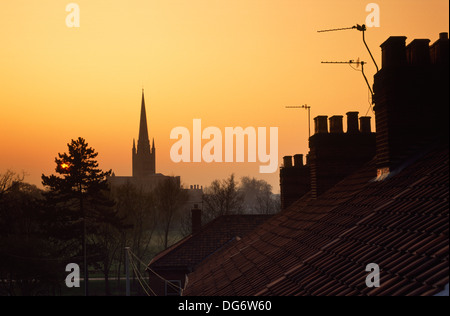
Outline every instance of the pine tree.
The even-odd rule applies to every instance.
[[[99,262],[104,264],[105,258],[109,256],[108,249],[100,240],[105,240],[104,236],[95,236],[103,232],[122,228],[122,220],[113,209],[114,203],[110,198],[110,190],[107,180],[112,171],[102,172],[95,158],[99,155],[93,148],[89,147],[85,140],[80,137],[68,144],[68,153],[59,153],[55,159],[56,167],[56,175],[42,175],[42,183],[47,190],[45,194],[48,204],[53,210],[53,218],[52,229],[56,237],[61,240],[62,253],[70,253],[72,257],[87,260],[92,264]],[[84,265],[85,287],[88,283],[87,263],[85,260]],[[85,295],[89,294],[86,287]]]

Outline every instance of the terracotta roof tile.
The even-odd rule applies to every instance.
[[[374,182],[376,166],[373,160],[356,173],[348,177],[316,200],[307,195],[262,225],[228,249],[216,253],[202,263],[195,272],[189,275],[189,282],[184,294],[190,295],[282,295],[432,295],[441,291],[448,282],[449,263],[448,162],[448,146],[432,149],[412,162],[397,174],[381,182]],[[381,288],[368,288],[364,282],[368,274],[364,269],[368,263],[378,263],[381,275]]]

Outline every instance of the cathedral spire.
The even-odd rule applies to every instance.
[[[138,142],[138,147],[141,142],[144,142],[149,143],[147,124],[146,112],[144,95],[144,91],[142,88],[142,96],[141,107],[140,124]]]
[[[155,148],[150,149],[150,144],[148,132],[146,110],[145,105],[144,90],[142,90],[142,94],[141,109],[140,117],[139,136],[137,140],[137,147],[135,150],[135,143],[133,139],[132,159],[133,169],[133,177],[144,177],[149,176],[155,174],[156,167],[155,164]],[[153,145],[154,148],[154,142]]]

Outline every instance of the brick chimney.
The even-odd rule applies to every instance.
[[[343,116],[336,115],[331,117],[330,118],[330,133],[343,133]]]
[[[406,47],[407,61],[408,65],[429,65],[431,62],[431,58],[429,45],[430,41],[429,39],[415,39]]]
[[[349,112],[347,115],[347,132],[343,133],[343,116],[332,116],[330,119],[330,133],[325,133],[323,119],[326,123],[327,116],[319,116],[314,119],[316,125],[315,128],[316,134],[310,137],[309,142],[310,151],[309,156],[311,184],[311,193],[313,198],[316,198],[339,182],[344,178],[354,172],[365,163],[374,157],[375,153],[375,133],[370,132],[370,120],[369,123],[369,131],[361,132],[358,131],[358,112]]]
[[[406,37],[402,36],[392,36],[380,46],[382,49],[382,63],[383,67],[387,68],[396,67],[402,66],[406,64],[406,49],[405,45]]]
[[[292,167],[292,156],[284,156],[283,159],[283,163],[285,168],[289,168]]]
[[[448,33],[441,33],[439,38],[430,48],[428,39],[415,39],[406,47],[406,37],[391,37],[381,45],[382,53],[382,69],[374,76],[374,97],[376,118],[377,166],[380,173],[388,173],[398,168],[403,161],[411,155],[411,151],[421,143],[425,144],[438,141],[448,141],[449,122],[448,118],[449,112],[449,76]]]
[[[294,166],[297,167],[303,167],[303,155],[301,154],[297,154],[295,155],[294,156]]]
[[[438,65],[448,65],[449,63],[449,37],[448,33],[439,33],[439,38],[435,43],[431,45],[430,50],[431,63]]]
[[[284,209],[290,206],[308,192],[310,191],[310,170],[308,165],[303,163],[303,154],[296,154],[294,157],[294,165],[292,165],[292,156],[286,156],[283,158],[284,162],[284,166],[280,167],[280,189],[281,205],[281,209]]]
[[[358,118],[359,112],[348,112],[346,113],[347,117],[347,133],[358,133],[359,131]]]
[[[364,117],[360,117],[360,130],[358,130],[362,133],[371,133],[371,117],[367,116],[362,116]]]
[[[316,116],[318,117],[314,118],[315,128],[315,132],[316,134],[323,133],[328,133],[328,120],[327,122],[328,116]]]
[[[192,220],[192,234],[195,234],[200,231],[202,226],[202,222],[201,215],[202,211],[199,209],[197,204],[195,204],[193,209],[191,210]]]

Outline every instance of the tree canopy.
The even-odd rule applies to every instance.
[[[54,236],[62,240],[66,254],[78,260],[88,258],[89,263],[100,267],[104,271],[109,271],[109,265],[112,257],[110,251],[115,245],[111,245],[109,236],[114,235],[114,231],[123,228],[122,218],[118,216],[118,212],[113,208],[114,202],[110,197],[110,190],[107,179],[111,174],[111,170],[106,172],[101,170],[96,158],[98,154],[82,137],[67,143],[68,153],[59,153],[55,160],[57,173],[49,176],[42,175],[42,183],[47,190],[44,194],[47,200],[47,205],[53,212],[54,217],[53,228]],[[87,275],[85,270],[85,279]]]

